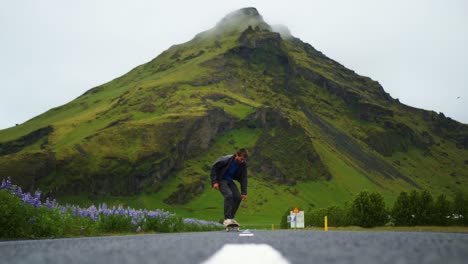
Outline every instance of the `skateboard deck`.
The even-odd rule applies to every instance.
[[[239,226],[240,227],[238,224],[230,224],[226,226],[226,231],[229,232],[233,230],[237,231],[238,233],[240,230]]]

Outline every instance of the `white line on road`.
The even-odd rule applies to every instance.
[[[255,263],[284,264],[289,264],[289,261],[282,256],[282,254],[269,245],[265,244],[226,244],[218,251],[215,254],[201,264],[240,264],[238,263],[247,264]]]

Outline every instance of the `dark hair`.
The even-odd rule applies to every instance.
[[[241,156],[245,158],[248,158],[248,154],[249,156],[247,149],[243,148],[241,148],[235,153],[239,156]]]

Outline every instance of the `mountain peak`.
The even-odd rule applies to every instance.
[[[256,8],[252,7],[246,7],[248,8],[243,8],[232,12],[226,15],[218,24],[219,25],[225,24],[228,23],[234,23],[239,22],[246,19],[252,19],[264,22],[262,17]]]
[[[238,10],[236,10],[226,15],[223,19],[224,20],[234,19],[241,18],[249,17],[259,19],[263,22],[263,18],[255,7],[248,7],[246,8],[242,8]]]
[[[238,32],[242,32],[249,27],[256,29],[270,31],[275,32],[280,34],[283,39],[287,39],[294,38],[287,27],[283,25],[273,25],[271,26],[265,22],[262,16],[255,7],[247,7],[240,9],[236,10],[228,14],[222,19],[217,23],[215,27],[207,31],[197,34],[195,38],[200,38],[213,37],[228,33]]]
[[[243,30],[250,26],[255,27],[257,26],[263,29],[271,30],[271,28],[263,19],[263,18],[257,10],[256,8],[252,7],[246,7],[248,8],[243,8],[232,12],[225,16],[221,21],[217,23],[216,28],[218,30],[226,31],[237,30]]]

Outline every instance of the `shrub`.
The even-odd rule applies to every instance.
[[[327,217],[328,225],[331,226],[348,226],[352,224],[352,219],[350,213],[350,208],[345,207],[333,206],[332,206],[327,208]]]
[[[316,208],[318,209],[313,209],[309,211],[306,212],[304,217],[305,219],[305,226],[319,227],[323,227],[324,225],[324,216],[328,215],[327,214],[327,209],[325,208]]]
[[[70,212],[63,212],[62,216],[64,224],[64,235],[69,236],[87,236],[94,235],[98,234],[98,222],[92,220],[88,217],[77,216],[73,216]]]
[[[326,208],[317,209],[313,210],[307,212],[305,216],[306,226],[313,226],[320,227],[324,226],[324,217],[327,216],[328,226],[347,226],[353,224],[350,217],[349,208],[345,207],[342,207],[334,205]]]
[[[116,214],[114,215],[110,215],[100,214],[98,223],[97,227],[99,231],[104,232],[127,232],[131,231],[131,226],[132,218],[127,215],[120,215]]]
[[[393,219],[394,223],[394,225],[401,226],[408,226],[413,225],[412,214],[411,202],[408,193],[403,191],[399,195],[396,200],[391,211],[391,215]]]
[[[4,239],[17,238],[24,238],[29,236],[29,228],[30,230],[29,222],[32,218],[33,212],[32,208],[28,208],[28,206],[21,201],[18,197],[12,195],[6,190],[0,190],[0,201],[2,201],[0,204],[0,238]]]
[[[451,205],[450,201],[448,201],[445,195],[443,194],[442,194],[438,196],[434,205],[434,213],[433,224],[437,225],[444,226],[448,225],[449,221]]]
[[[353,202],[350,213],[351,213],[353,224],[364,227],[371,227],[383,225],[387,222],[388,216],[383,198],[380,194],[376,193],[370,193],[367,191],[361,191],[356,197]]]
[[[290,211],[289,207],[282,216],[280,224],[280,228],[283,229],[287,229],[289,228],[289,224],[287,220],[287,219],[290,214],[291,209]],[[306,225],[307,227],[307,222],[305,223]],[[307,218],[306,219],[307,221]]]
[[[427,190],[423,190],[420,194],[416,209],[417,214],[416,215],[416,224],[419,225],[429,225],[433,224],[434,214],[434,201],[432,196]]]
[[[14,196],[6,190],[0,190],[0,199],[2,202],[0,205],[0,226],[2,227],[0,230],[0,238],[10,239],[15,238],[32,238],[55,237],[63,236],[64,232],[64,222],[58,210],[50,210],[44,207],[40,207],[36,208],[29,204],[24,203],[18,196]]]
[[[170,213],[163,210],[158,210],[154,212],[149,213],[144,224],[144,230],[151,230],[157,232],[168,232],[181,231],[183,224],[183,220]]]
[[[418,221],[419,215],[419,210],[421,209],[418,209],[420,202],[420,193],[415,190],[412,190],[409,195],[409,209],[411,214],[411,218],[408,225],[410,226],[414,226],[418,224],[419,220]]]
[[[64,223],[63,218],[57,210],[51,210],[47,208],[43,207],[39,207],[37,208],[33,208],[33,218],[29,220],[31,224],[31,238],[56,237],[62,237],[64,233]]]
[[[88,208],[82,208],[75,206],[59,206],[55,200],[51,201],[47,198],[44,204],[41,200],[41,193],[36,191],[33,197],[28,193],[23,193],[20,187],[12,185],[9,177],[6,181],[2,180],[0,187],[0,227],[0,239],[54,237],[82,235],[94,235],[100,232],[128,232],[145,230],[159,232],[206,231],[219,229],[224,226],[218,223],[192,219],[184,219],[168,212],[161,210],[152,211],[118,207],[107,208],[107,204],[102,204],[97,208],[93,205]]]
[[[452,206],[452,223],[458,225],[463,225],[468,226],[468,200],[466,195],[461,192],[457,192]]]

